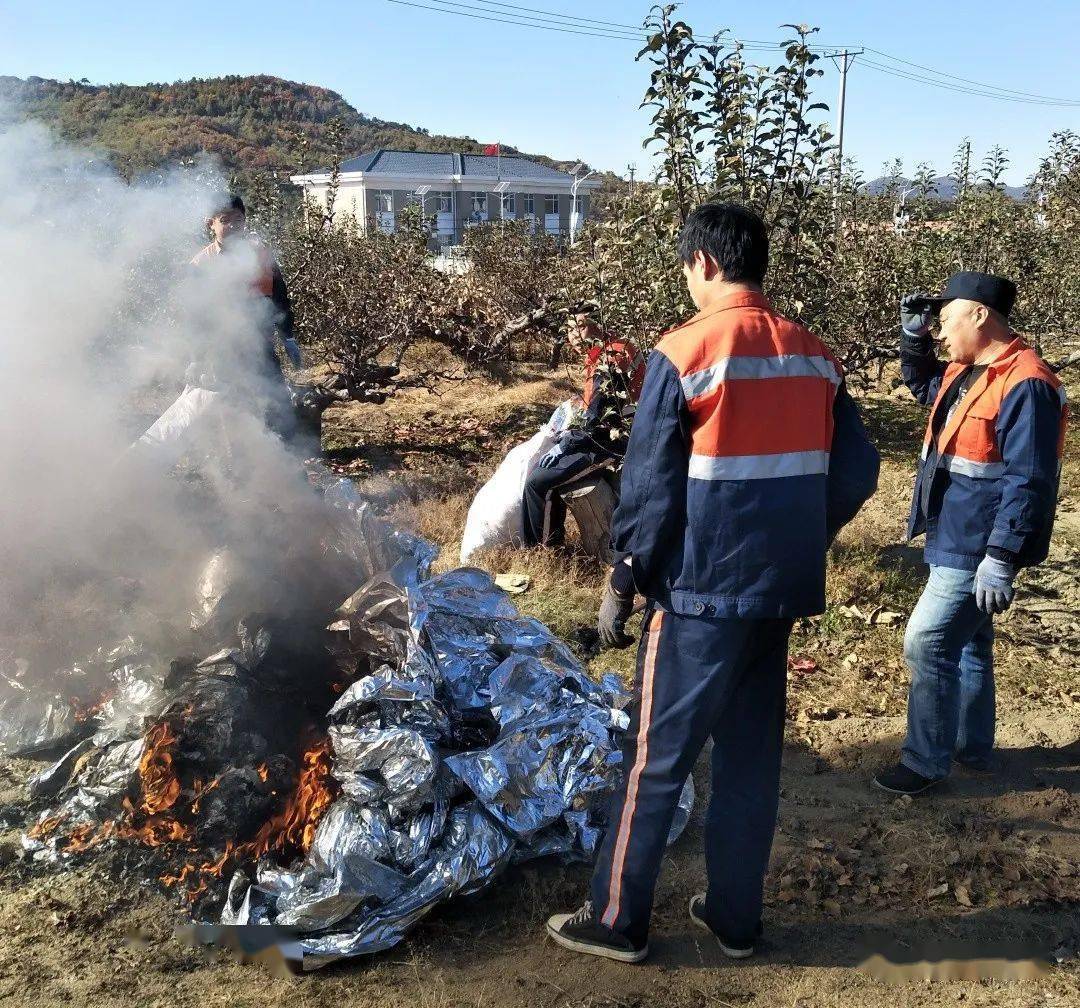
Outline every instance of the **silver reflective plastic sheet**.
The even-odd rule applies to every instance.
[[[587,676],[568,648],[537,621],[522,618],[487,573],[469,567],[427,579],[432,550],[414,539],[394,574],[395,589],[378,577],[345,601],[332,627],[335,657],[343,668],[375,669],[350,683],[328,714],[335,775],[344,792],[321,821],[306,860],[287,868],[263,863],[252,880],[240,873],[233,878],[221,925],[271,924],[294,931],[305,969],[390,948],[438,902],[487,886],[509,864],[551,854],[574,860],[592,857],[604,826],[607,802],[621,769],[620,735],[627,729],[630,695],[612,674],[597,682]],[[672,841],[686,824],[694,797],[691,785],[684,792]]]

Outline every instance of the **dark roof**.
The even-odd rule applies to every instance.
[[[358,172],[393,175],[448,177],[454,175],[492,178],[521,179],[570,183],[571,176],[524,157],[513,155],[504,156],[391,150],[381,149],[343,161],[338,168],[342,172]]]
[[[520,178],[568,182],[572,180],[569,173],[558,171],[540,163],[518,156],[504,156],[500,158],[495,156],[466,154],[461,156],[463,163],[463,176],[480,176],[496,178],[501,168],[502,176],[508,178]]]
[[[440,153],[407,151],[377,150],[345,161],[340,166],[340,171],[345,172],[355,171],[385,174],[430,174],[448,176],[457,173],[456,156],[451,153]]]

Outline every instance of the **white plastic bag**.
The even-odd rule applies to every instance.
[[[197,431],[205,424],[215,409],[221,409],[219,393],[204,388],[187,385],[182,392],[158,419],[128,450],[128,454],[154,459],[164,467],[173,466],[188,447]]]
[[[468,512],[461,546],[460,559],[464,565],[472,553],[480,548],[507,545],[519,545],[523,540],[522,497],[526,480],[540,458],[554,445],[557,435],[568,426],[573,414],[573,403],[569,400],[559,406],[545,425],[529,440],[512,448],[490,479],[478,492]]]

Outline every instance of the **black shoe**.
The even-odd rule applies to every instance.
[[[893,794],[913,796],[926,791],[940,782],[941,778],[928,778],[921,775],[902,764],[898,764],[892,768],[880,772],[873,778],[873,785],[879,789]]]
[[[980,777],[985,777],[997,774],[1001,769],[999,760],[992,756],[988,756],[968,761],[957,757],[955,763],[960,769],[968,774]]]
[[[549,918],[546,925],[547,934],[559,945],[572,951],[598,956],[626,963],[638,963],[648,956],[648,945],[635,946],[628,939],[597,922],[594,915],[591,901],[587,901],[575,914],[556,914]]]
[[[693,923],[710,932],[716,939],[723,954],[731,959],[744,959],[753,956],[755,949],[753,944],[734,943],[726,941],[710,928],[704,917],[705,903],[705,893],[692,896],[689,903],[689,915]]]

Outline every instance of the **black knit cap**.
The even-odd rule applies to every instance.
[[[996,311],[1008,319],[1017,298],[1017,287],[1011,280],[996,275],[972,271],[963,271],[954,274],[950,277],[940,295],[927,298],[935,311],[939,311],[945,302],[956,299],[970,300],[984,305]]]

